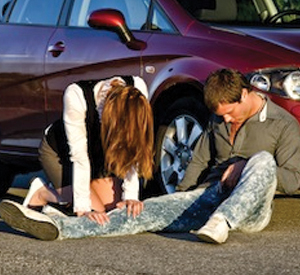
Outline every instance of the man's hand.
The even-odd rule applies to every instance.
[[[247,162],[246,160],[241,160],[237,162],[230,165],[229,166],[225,171],[223,174],[221,181],[222,186],[225,190],[226,189],[232,190],[236,185],[237,184],[243,170]]]
[[[144,207],[144,203],[140,201],[136,200],[124,200],[126,201],[122,201],[118,203],[117,204],[117,208],[123,209],[126,205],[127,209],[127,215],[130,216],[132,215],[133,217],[134,218],[139,215],[143,211]]]

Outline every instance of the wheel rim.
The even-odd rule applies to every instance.
[[[183,179],[186,169],[192,158],[192,154],[195,146],[200,136],[203,132],[203,128],[196,119],[189,115],[180,115],[173,120],[168,126],[166,130],[165,134],[163,138],[160,162],[161,168],[161,174],[162,182],[165,188],[167,193],[171,193],[175,192],[176,185]]]

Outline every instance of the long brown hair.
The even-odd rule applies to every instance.
[[[153,120],[152,109],[148,101],[139,90],[132,86],[117,86],[113,86],[106,99],[103,110],[101,124],[101,137],[105,158],[105,165],[108,172],[114,174],[120,178],[124,178],[133,166],[140,176],[146,179],[152,178],[153,160],[153,144],[154,140],[153,133]]]

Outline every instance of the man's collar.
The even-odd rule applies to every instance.
[[[262,122],[266,121],[267,117],[267,102],[268,104],[267,99],[266,97],[266,101],[262,110],[260,111],[259,116],[259,121]]]
[[[259,111],[258,116],[259,121],[262,122],[266,121],[267,117],[267,109],[268,97],[261,93],[257,92],[258,95],[262,97],[262,98],[265,102],[263,108]]]

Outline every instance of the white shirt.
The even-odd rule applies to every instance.
[[[82,89],[77,84],[73,83],[67,87],[63,98],[64,110],[63,117],[69,148],[70,146],[70,159],[73,163],[73,192],[74,212],[82,211],[85,212],[91,211],[90,188],[91,175],[90,174],[90,161],[88,155],[87,136],[85,119],[86,119],[87,104]],[[123,193],[122,200],[138,200],[139,190],[139,182],[138,175],[135,169],[132,167],[125,177],[122,185]],[[95,98],[96,107],[99,113],[99,119],[101,120],[102,113],[105,99],[110,88],[111,88],[110,83],[114,80],[118,79],[126,85],[125,81],[119,77],[113,77],[113,78],[101,81],[98,82],[93,89]],[[134,77],[135,86],[147,97],[148,94],[145,82],[140,77]]]

